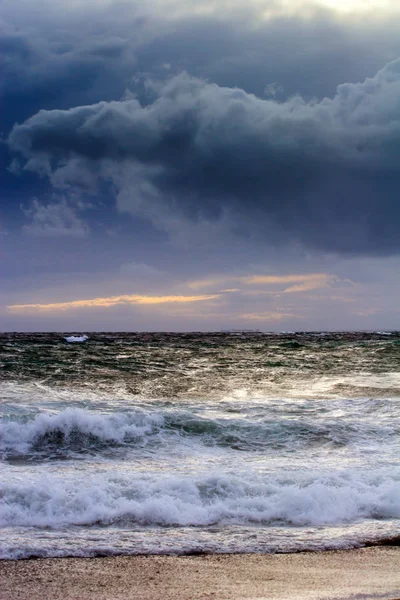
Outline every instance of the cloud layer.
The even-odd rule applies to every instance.
[[[399,212],[399,105],[400,7],[394,2],[366,2],[323,0],[248,0],[165,0],[0,0],[0,49],[2,56],[0,87],[2,142],[0,146],[0,189],[0,246],[4,261],[0,301],[0,328],[180,329],[246,326],[301,328],[398,326]],[[211,301],[138,303],[140,298],[172,298],[219,295]],[[36,303],[56,308],[6,308]]]
[[[137,99],[99,103],[66,110],[41,111],[11,131],[8,142],[10,149],[24,158],[25,168],[49,175],[56,186],[65,188],[94,186],[105,180],[114,182],[119,209],[158,222],[171,213],[185,220],[216,220],[227,214],[233,219],[239,232],[251,232],[277,242],[295,239],[311,247],[350,252],[397,252],[400,248],[398,229],[400,211],[397,200],[400,189],[400,60],[396,60],[362,83],[340,85],[334,98],[308,103],[298,96],[283,102],[261,99],[240,89],[222,87],[183,74],[154,89],[158,96],[149,105],[141,105]]]
[[[25,304],[11,305],[7,307],[10,311],[16,312],[35,311],[61,311],[73,309],[88,308],[107,308],[118,305],[153,305],[162,304],[199,302],[218,298],[218,295],[177,296],[163,296],[135,295],[126,295],[70,301],[53,303],[47,303]]]

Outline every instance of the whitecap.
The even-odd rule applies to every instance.
[[[85,342],[90,338],[86,335],[78,336],[71,335],[73,336],[68,336],[64,338],[68,343],[81,343]]]

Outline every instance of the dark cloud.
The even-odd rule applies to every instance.
[[[0,143],[0,230],[3,254],[0,317],[7,329],[32,329],[229,328],[238,312],[252,316],[281,313],[310,315],[296,323],[275,324],[284,329],[330,327],[396,327],[399,260],[398,64],[377,71],[400,55],[400,9],[394,1],[389,9],[353,13],[311,7],[313,2],[285,1],[255,0],[183,0],[0,0],[1,104],[1,140],[6,139],[15,125],[8,144]],[[224,288],[240,287],[236,279],[251,274],[320,273],[339,276],[342,286],[285,294],[273,304],[269,293],[225,293],[218,317],[202,314],[198,305],[190,315],[113,313],[24,317],[5,313],[4,305],[41,301],[49,302],[133,293],[188,294],[187,281],[234,277]],[[346,278],[359,286],[342,288]],[[353,318],[357,313],[374,316]],[[259,326],[250,318],[248,326]]]
[[[230,226],[282,240],[296,239],[307,245],[336,251],[390,253],[400,250],[398,197],[400,190],[400,59],[388,65],[364,83],[339,85],[335,98],[306,103],[299,95],[283,102],[261,99],[240,89],[222,87],[185,75],[177,76],[157,89],[157,99],[143,107],[136,99],[100,103],[67,110],[41,111],[21,125],[15,126],[9,137],[9,148],[26,158],[26,168],[43,173],[48,172],[57,186],[82,185],[88,173],[95,179],[111,179],[115,186],[120,209],[167,222],[171,212],[189,220],[216,220],[229,214]]]
[[[58,2],[21,0],[17,3],[10,0],[1,0],[0,48],[2,57],[0,132],[7,136],[15,123],[21,123],[41,110],[61,109],[121,99],[128,90],[138,98],[143,106],[154,102],[155,96],[149,81],[164,81],[184,71],[224,87],[238,87],[265,98],[275,89],[275,100],[283,101],[298,93],[307,99],[332,96],[340,81],[358,81],[374,74],[381,65],[400,54],[399,22],[393,15],[382,13],[372,19],[367,14],[361,19],[349,16],[341,20],[334,11],[309,8],[289,13],[282,10],[278,1],[263,4],[232,2],[227,12],[222,2],[177,2],[172,6],[152,0],[147,2],[111,1]],[[34,178],[28,170],[18,179],[4,169],[0,172],[1,202],[8,226],[22,226],[20,204],[28,208],[35,196],[46,202],[52,191],[44,178]],[[70,163],[65,167],[71,177],[88,179],[96,169],[92,164],[74,168]],[[8,166],[13,158],[4,144],[0,144],[0,162]],[[212,199],[201,208],[215,218],[219,213],[218,205]],[[134,175],[130,174],[131,185],[138,187],[143,178],[138,176],[140,169],[136,166]],[[37,156],[28,169],[46,169],[46,163],[38,163]],[[187,212],[197,214],[196,204],[186,205]],[[260,9],[270,11],[269,18],[261,18]],[[129,204],[124,193],[119,202],[122,207]],[[67,174],[57,174],[58,181]]]
[[[297,92],[308,98],[332,95],[340,81],[356,81],[374,73],[382,65],[400,54],[399,28],[395,18],[383,13],[381,18],[341,19],[332,11],[318,9],[285,14],[279,7],[281,2],[247,3],[246,10],[233,3],[229,11],[218,9],[218,3],[204,15],[188,2],[174,11],[154,0],[146,3],[134,2],[94,2],[90,0],[71,4],[61,1],[51,4],[45,0],[13,2],[2,0],[0,43],[2,58],[2,77],[0,83],[2,98],[2,117],[6,131],[16,121],[20,122],[41,109],[65,108],[105,100],[119,99],[127,87],[142,95],[142,75],[160,78],[185,70],[198,77],[204,77],[223,86],[237,86],[262,96],[265,86],[273,84],[279,85],[285,98]],[[275,8],[268,19],[261,18],[260,9]]]

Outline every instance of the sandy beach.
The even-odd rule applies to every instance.
[[[163,556],[144,556],[93,558],[59,558],[0,562],[0,600],[8,600],[194,600],[217,599],[235,600],[321,599],[400,599],[400,547],[375,547],[358,550],[274,555],[216,555],[179,557]]]

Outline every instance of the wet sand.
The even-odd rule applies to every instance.
[[[11,561],[0,561],[0,600],[6,600],[240,600],[283,599],[287,600],[318,599],[345,599],[360,600],[376,598],[380,600],[400,598],[400,547],[376,547],[357,550],[279,555],[218,555],[175,557],[165,556],[149,556],[93,558],[69,558]]]

